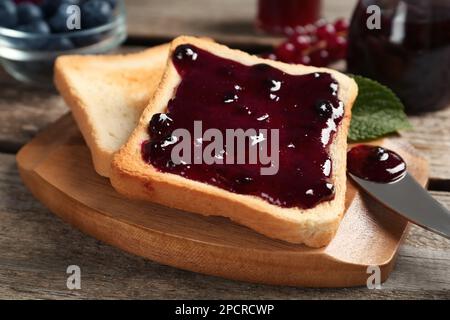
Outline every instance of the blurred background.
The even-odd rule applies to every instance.
[[[256,19],[258,11],[258,0],[229,0],[225,1],[217,0],[172,0],[166,1],[126,0],[127,9],[129,18],[128,26],[129,36],[132,41],[151,38],[156,40],[163,41],[184,33],[195,35],[209,36],[220,42],[224,42],[232,46],[247,47],[251,49],[266,49],[280,41],[280,37],[275,37],[269,34],[263,34],[255,28]],[[349,19],[358,0],[309,0],[322,6],[320,15],[328,20],[333,21],[341,17]],[[301,7],[309,1],[297,1],[302,12]],[[278,2],[277,6],[283,6],[284,0],[268,2]],[[143,10],[144,6],[149,10]]]
[[[53,62],[61,54],[101,54],[120,51],[125,52],[141,47],[167,42],[180,35],[209,37],[218,42],[275,60],[291,63],[334,68],[374,79],[391,88],[400,98],[410,114],[442,109],[450,105],[450,91],[447,86],[450,80],[450,0],[245,0],[165,0],[0,0],[0,60],[6,71],[17,80],[40,86],[52,86]],[[368,28],[369,21],[374,28]]]
[[[148,1],[142,0],[0,0],[0,58],[3,65],[10,74],[19,80],[39,85],[50,84],[54,59],[61,54],[94,54],[110,52],[118,48],[122,43],[128,46],[150,46],[169,41],[178,35],[188,35],[209,37],[219,42],[254,53],[271,53],[289,36],[300,34],[297,28],[335,22],[340,18],[347,24],[357,0],[282,0],[248,0],[244,1],[234,0],[223,1],[217,0],[171,0],[167,1],[155,0]],[[309,64],[298,57],[289,57],[290,52],[277,58],[286,62]],[[80,25],[73,29],[69,29],[69,25],[78,21]],[[311,64],[328,64],[329,61],[312,61]],[[346,32],[346,25],[340,30]],[[74,4],[79,10],[72,9]],[[339,58],[344,58],[343,51]],[[77,14],[79,19],[73,19]]]

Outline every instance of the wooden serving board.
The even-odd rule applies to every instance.
[[[206,217],[149,203],[128,200],[114,191],[108,180],[96,174],[91,163],[90,154],[71,116],[66,115],[23,147],[16,157],[23,181],[35,196],[57,215],[78,229],[100,240],[129,252],[170,266],[231,279],[269,284],[316,287],[340,287],[366,285],[368,266],[375,265],[381,267],[382,281],[386,280],[394,265],[396,254],[409,223],[360,192],[349,181],[346,199],[346,214],[333,241],[326,248],[314,249],[270,239],[251,230],[219,217]],[[412,174],[425,186],[428,175],[427,163],[410,145],[400,138],[388,138],[376,143],[396,151],[404,157]]]

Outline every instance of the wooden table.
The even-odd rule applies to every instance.
[[[369,290],[365,288],[333,289],[313,289],[278,287],[235,282],[166,267],[125,253],[104,244],[79,232],[57,218],[31,196],[20,180],[15,163],[15,152],[40,130],[68,111],[63,101],[54,90],[34,88],[18,83],[0,70],[0,227],[0,298],[50,298],[54,299],[75,298],[168,298],[189,299],[204,298],[244,299],[359,298],[365,299],[392,298],[450,298],[450,241],[413,225],[399,253],[397,265],[388,281],[384,283],[381,290]],[[238,47],[249,47],[245,43],[255,38],[251,26],[255,1],[184,0],[154,1],[135,0],[127,1],[130,20],[129,30],[132,42],[156,43],[181,33],[200,34],[211,36]],[[446,206],[450,208],[450,108],[443,111],[409,118],[416,129],[401,134],[407,139],[430,160],[431,176],[429,187],[433,195]],[[325,16],[347,16],[354,1],[328,0],[326,4]],[[82,289],[71,291],[66,288],[66,268],[70,265],[80,265],[82,275]],[[279,40],[275,38],[264,38],[250,49],[256,50]],[[218,13],[221,2],[221,11],[243,23],[233,24]],[[231,7],[237,2],[243,3],[238,15]],[[190,23],[187,16],[196,17],[195,22]],[[222,25],[216,28],[208,28],[208,22],[212,25]],[[237,32],[242,36],[233,37]]]

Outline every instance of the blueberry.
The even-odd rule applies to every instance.
[[[330,196],[334,194],[335,192],[335,188],[334,184],[330,183],[326,183],[325,186],[325,192],[324,192],[325,194]]]
[[[56,4],[60,1],[52,0],[43,0],[41,4],[40,3],[40,7],[45,17],[48,18],[52,16],[56,11],[58,6],[58,4]]]
[[[321,117],[329,118],[332,116],[333,112],[333,106],[331,102],[327,100],[320,100],[316,102],[315,106],[316,110]]]
[[[180,45],[175,49],[174,54],[175,58],[179,60],[190,60],[194,61],[197,59],[198,55],[193,48],[189,45]]]
[[[16,28],[20,31],[21,31],[29,33],[43,34],[47,34],[51,33],[50,28],[46,22],[42,20],[38,20],[18,27]]]
[[[257,72],[267,73],[268,72],[272,69],[271,68],[268,64],[262,63],[258,63],[260,64],[253,65],[252,68],[254,70]]]
[[[113,10],[117,5],[117,0],[104,0],[109,3],[110,6]]]
[[[235,179],[235,183],[239,185],[243,185],[248,184],[252,182],[253,182],[253,178],[249,177],[239,177]]]
[[[75,47],[71,40],[65,37],[59,37],[61,38],[52,39],[48,42],[45,48],[48,51],[65,51],[74,49]]]
[[[57,11],[59,7],[63,4],[76,5],[80,5],[81,1],[82,0],[43,0],[41,4],[40,3],[40,7],[45,16],[45,17],[49,18],[53,16]]]
[[[41,9],[36,5],[32,3],[21,3],[17,5],[17,11],[18,21],[19,25],[22,25],[29,24],[35,21],[40,20],[44,17],[43,16]]]
[[[170,170],[171,169],[173,169],[177,167],[178,165],[174,163],[170,158],[166,163],[166,168]]]
[[[101,0],[88,0],[87,2],[83,3],[81,9],[82,13],[81,19],[82,27],[87,29],[103,25],[111,21],[113,12],[111,6],[107,1]]]
[[[178,142],[178,139],[175,137],[170,135],[158,141],[151,141],[150,144],[150,152],[156,155],[160,154],[164,152],[169,151],[171,150],[172,146]]]
[[[84,35],[73,37],[72,40],[73,44],[78,47],[83,47],[87,46],[100,42],[104,36],[105,35],[99,34],[95,34],[91,35]]]
[[[56,12],[48,21],[51,28],[53,32],[57,33],[61,33],[70,31],[68,28],[67,23],[70,16],[70,13],[68,13],[68,7],[72,5],[67,3],[66,3],[62,3],[58,8]]]
[[[16,6],[13,1],[9,0],[2,0],[4,1],[0,1],[0,27],[12,28],[16,26],[17,24],[17,10]]]
[[[50,33],[50,29],[46,22],[41,20],[24,25],[18,26],[17,30],[28,33],[39,34],[45,35]],[[21,42],[17,45],[25,49],[32,50],[40,50],[46,46],[46,40],[39,37],[37,38],[17,40]]]
[[[161,113],[158,113],[154,114],[149,124],[149,132],[150,136],[154,139],[159,139],[163,137],[168,135],[171,131],[170,129],[173,123],[173,121],[169,116],[169,115]]]

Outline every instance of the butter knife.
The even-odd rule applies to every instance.
[[[433,198],[420,184],[408,173],[402,178],[394,182],[388,183],[379,183],[366,180],[358,177],[350,173],[348,173],[352,180],[356,182],[361,188],[374,198],[393,211],[401,215],[410,221],[440,235],[450,239],[450,211]]]

